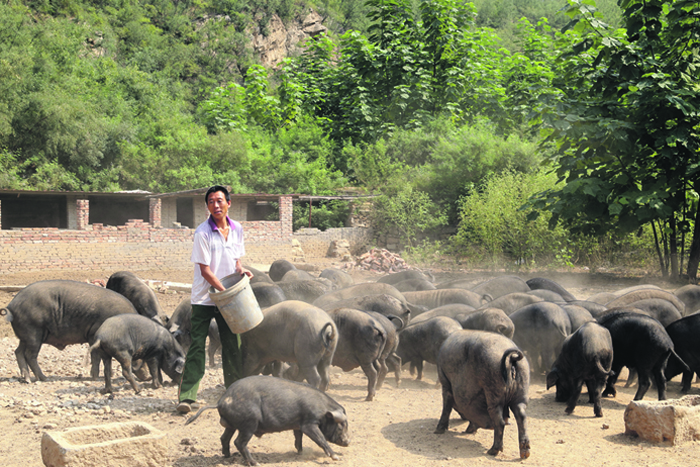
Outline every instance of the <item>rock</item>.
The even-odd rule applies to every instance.
[[[143,422],[127,422],[71,428],[63,432],[47,431],[43,434],[41,445],[43,463],[48,467],[89,467],[93,466],[128,467],[143,467],[168,464],[168,447],[165,433]]]
[[[342,239],[340,240],[334,240],[331,244],[327,256],[331,257],[342,258],[347,256],[351,256],[350,253],[350,243],[346,240]]]
[[[663,442],[675,445],[694,440],[700,440],[700,396],[694,395],[671,400],[659,401],[634,401],[630,403],[624,413],[625,433],[638,436],[648,441],[659,443]]]

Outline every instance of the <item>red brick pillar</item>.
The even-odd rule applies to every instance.
[[[161,211],[162,203],[160,198],[149,198],[149,223],[151,227],[156,228],[161,227]]]
[[[292,200],[292,196],[281,196],[279,199],[279,214],[281,225],[281,232],[282,238],[291,238],[293,231],[293,221],[292,217],[293,215]]]
[[[76,199],[77,207],[77,230],[86,230],[89,223],[89,200],[85,199]]]

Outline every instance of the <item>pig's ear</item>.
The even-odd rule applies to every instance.
[[[547,391],[549,389],[557,383],[559,376],[558,371],[555,367],[547,374],[546,381],[546,387]]]
[[[346,421],[348,419],[347,418],[344,412],[338,411],[332,412],[334,411],[330,411],[326,413],[326,418],[330,420],[331,419],[337,423],[341,423]]]

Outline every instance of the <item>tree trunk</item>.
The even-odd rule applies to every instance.
[[[664,263],[664,259],[659,245],[659,239],[656,230],[655,222],[653,220],[651,223],[654,237],[656,250],[663,279],[666,278],[668,274]]]
[[[670,270],[672,279],[677,279],[679,275],[678,253],[677,230],[677,225],[675,215],[672,215],[669,219],[669,225],[670,229],[669,238],[670,260]]]
[[[688,277],[691,282],[697,282],[697,273],[700,262],[700,203],[697,203],[695,220],[692,241],[690,248],[688,262],[687,271]]]

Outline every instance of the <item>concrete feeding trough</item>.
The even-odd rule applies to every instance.
[[[635,435],[648,441],[659,443],[668,443],[675,445],[700,439],[700,396],[694,395],[671,400],[659,401],[634,401],[629,404],[624,413],[625,429],[625,434]]]
[[[144,422],[123,422],[73,428],[63,431],[47,431],[43,433],[41,445],[43,463],[48,467],[90,467],[94,466],[127,467],[159,467],[168,464],[168,446],[164,433]]]

